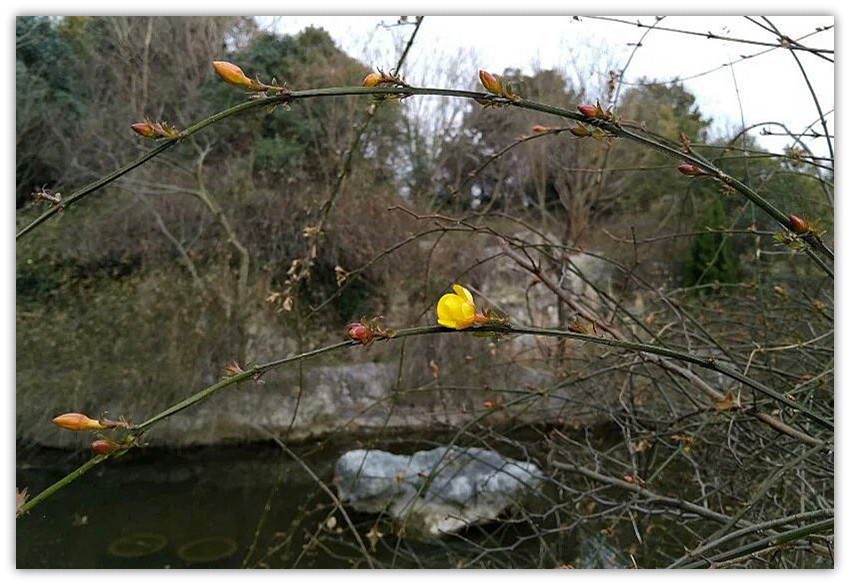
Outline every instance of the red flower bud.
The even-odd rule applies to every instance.
[[[502,85],[495,76],[483,70],[479,70],[479,78],[482,84],[487,91],[493,94],[502,95],[503,91]]]
[[[138,134],[144,137],[149,138],[156,138],[156,131],[152,125],[148,123],[136,123],[131,125],[131,129]]]
[[[91,443],[90,448],[96,453],[102,455],[108,454],[113,452],[119,449],[120,445],[112,441],[107,440],[103,439],[99,439]]]
[[[687,163],[683,163],[677,167],[678,171],[684,175],[695,176],[704,174],[702,170],[695,166]]]
[[[794,233],[800,234],[804,234],[810,232],[810,226],[806,220],[794,215],[789,215],[788,219],[790,223],[791,229]]]
[[[131,129],[143,137],[156,139],[163,138],[175,139],[180,137],[180,132],[167,122],[152,122],[147,120],[143,122],[132,124]]]
[[[348,334],[349,338],[360,343],[365,345],[372,341],[373,334],[370,328],[360,323],[350,323],[348,326]]]

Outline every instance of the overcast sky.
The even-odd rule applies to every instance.
[[[800,68],[789,51],[751,44],[681,34],[592,18],[574,19],[570,16],[427,16],[424,21],[403,74],[414,85],[439,85],[456,74],[462,79],[475,80],[478,67],[500,74],[505,68],[516,67],[526,71],[555,68],[574,76],[584,76],[590,87],[600,87],[610,69],[621,70],[629,63],[623,80],[627,83],[646,77],[661,80],[684,79],[685,87],[697,97],[700,110],[715,121],[715,131],[725,134],[744,125],[768,121],[783,121],[793,133],[802,131],[819,118],[817,110]],[[399,16],[289,16],[264,19],[260,21],[280,32],[293,34],[310,25],[325,28],[345,52],[373,67],[391,68],[413,26],[386,27],[398,23]],[[667,16],[657,26],[775,44],[776,36],[742,17]],[[794,39],[809,35],[802,43],[809,47],[834,49],[834,29],[815,33],[816,28],[834,25],[833,16],[779,16],[768,18],[779,30]],[[797,53],[825,114],[834,108],[834,64],[805,52]],[[786,138],[761,138],[763,146],[781,150]],[[625,20],[650,25],[656,22],[653,16],[621,17]],[[808,141],[818,155],[828,152],[823,139]],[[463,53],[473,56],[465,60],[456,58]],[[827,114],[831,134],[833,114]],[[821,132],[820,124],[812,128]]]

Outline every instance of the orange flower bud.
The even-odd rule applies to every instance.
[[[687,163],[683,163],[677,167],[678,171],[684,175],[695,176],[704,174],[702,170],[695,166]]]
[[[152,125],[148,123],[140,122],[131,125],[131,129],[138,134],[144,137],[149,138],[155,138],[157,134],[156,131]]]
[[[495,76],[483,70],[479,70],[479,78],[482,84],[487,91],[494,94],[502,95],[503,91],[502,85]]]
[[[383,78],[381,74],[377,73],[370,73],[364,78],[362,82],[362,86],[367,87],[375,87],[381,82]]]
[[[99,439],[92,442],[90,448],[96,453],[102,455],[108,454],[113,452],[119,449],[120,445],[112,441],[107,440],[103,439]]]
[[[214,69],[221,79],[230,84],[239,86],[250,87],[255,84],[244,74],[241,68],[231,63],[224,61],[214,61],[213,64]]]
[[[365,345],[372,341],[372,332],[370,328],[360,323],[350,323],[348,326],[348,334],[349,338],[360,343]]]
[[[54,424],[62,428],[75,431],[84,430],[95,430],[107,428],[107,426],[96,420],[90,418],[83,414],[77,413],[67,413],[56,417],[52,421]]]
[[[794,233],[800,234],[804,234],[810,232],[810,226],[806,220],[794,215],[789,215],[788,219],[790,223],[791,229]]]
[[[541,133],[551,131],[549,130],[553,130],[549,127],[541,125],[537,124],[539,125],[536,125],[532,126],[531,130],[536,133]]]

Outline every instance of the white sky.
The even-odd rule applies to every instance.
[[[512,66],[527,71],[552,68],[585,78],[589,87],[601,87],[610,69],[621,71],[634,53],[623,80],[633,82],[644,76],[660,80],[689,77],[714,69],[718,70],[683,82],[696,97],[701,112],[715,121],[714,131],[726,135],[742,126],[767,121],[783,121],[793,133],[803,130],[819,117],[814,102],[798,66],[789,51],[776,49],[743,61],[740,56],[761,53],[770,47],[698,37],[659,30],[650,31],[635,52],[634,46],[648,30],[636,26],[586,18],[576,21],[570,16],[426,16],[402,74],[414,85],[467,84],[476,81],[478,67],[497,74]],[[398,22],[398,16],[290,16],[260,19],[263,24],[283,33],[294,34],[310,25],[326,29],[342,50],[372,67],[391,68],[413,26],[384,27]],[[776,37],[740,16],[670,16],[661,21],[659,26],[772,43]],[[834,108],[834,64],[807,53],[797,52],[825,114]],[[780,16],[768,18],[785,34],[795,39],[835,23],[833,16]],[[815,34],[800,42],[812,47],[834,50],[834,29]],[[781,149],[788,138],[759,137],[762,145],[775,150]],[[824,139],[807,141],[816,154],[826,155],[827,149]],[[651,16],[623,17],[649,25],[656,19]],[[463,52],[476,56],[459,63],[452,59]],[[828,113],[829,130],[833,133],[833,115]],[[819,123],[813,129],[823,131]]]

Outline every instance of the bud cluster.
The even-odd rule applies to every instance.
[[[387,340],[395,336],[395,332],[390,329],[385,329],[380,326],[380,317],[369,321],[364,319],[359,322],[350,323],[347,328],[347,334],[350,339],[363,345],[367,346],[379,339]]]
[[[511,85],[503,82],[495,76],[488,72],[483,70],[479,70],[479,79],[481,83],[488,92],[495,95],[506,99],[512,102],[518,102],[521,98],[513,92]],[[488,98],[481,99],[476,98],[476,101],[486,107],[490,106],[501,105]]]
[[[172,139],[180,138],[180,132],[173,126],[166,122],[153,122],[146,119],[142,122],[136,123],[131,125],[131,129],[142,137],[157,139],[163,138]]]
[[[222,373],[225,379],[230,378],[245,373],[245,371],[236,360],[232,360],[223,367]],[[264,382],[260,379],[263,372],[257,371],[250,377],[255,383],[264,384]]]
[[[224,61],[213,61],[213,67],[218,76],[224,81],[229,84],[245,88],[249,92],[254,93],[257,97],[261,97],[261,93],[269,97],[280,94],[289,94],[289,90],[278,84],[274,78],[270,84],[266,84],[256,79],[251,79],[245,74],[241,68],[234,64]]]
[[[614,137],[614,135],[598,127],[589,128],[580,122],[568,129],[570,133],[579,138],[585,138],[590,137],[598,140],[604,138],[609,138]]]
[[[383,86],[403,89],[411,87],[396,73],[391,70],[388,74],[379,68],[377,73],[370,73],[361,82],[362,86],[367,87],[374,87]],[[399,93],[395,94],[389,94],[371,95],[371,99],[375,102],[380,102],[386,100],[400,100],[411,95],[407,93]]]
[[[222,372],[225,377],[232,377],[244,373],[244,371],[236,360],[232,360],[226,364],[223,369]]]
[[[67,430],[77,431],[84,430],[97,430],[121,428],[128,428],[129,424],[125,420],[114,421],[102,417],[97,420],[92,419],[85,415],[80,413],[66,413],[56,417],[52,420],[53,424]]]
[[[106,455],[117,451],[129,449],[130,445],[121,444],[111,440],[105,439],[99,439],[92,442],[90,445],[91,450],[100,455]]]
[[[377,73],[374,72],[367,75],[362,81],[362,86],[367,87],[376,87],[380,85],[386,85],[405,88],[410,87],[399,75],[391,70],[388,74],[379,68]]]
[[[792,231],[797,234],[805,234],[811,231],[809,223],[804,219],[792,214],[788,217],[790,226]]]
[[[686,163],[681,163],[677,168],[678,171],[683,174],[689,176],[698,176],[707,174],[703,170],[699,168],[694,165]]]
[[[577,106],[577,110],[583,115],[588,118],[596,119],[618,124],[621,119],[610,110],[606,110],[602,108],[598,100],[595,105],[584,104]]]
[[[118,429],[130,429],[130,424],[123,419],[116,421],[102,417],[96,420],[80,413],[71,412],[57,416],[52,421],[55,425],[67,430],[75,431],[92,430],[111,430],[113,435]],[[136,445],[136,438],[130,434],[126,434],[120,443],[98,434],[96,439],[90,444],[90,448],[97,454],[104,455],[128,449]]]

